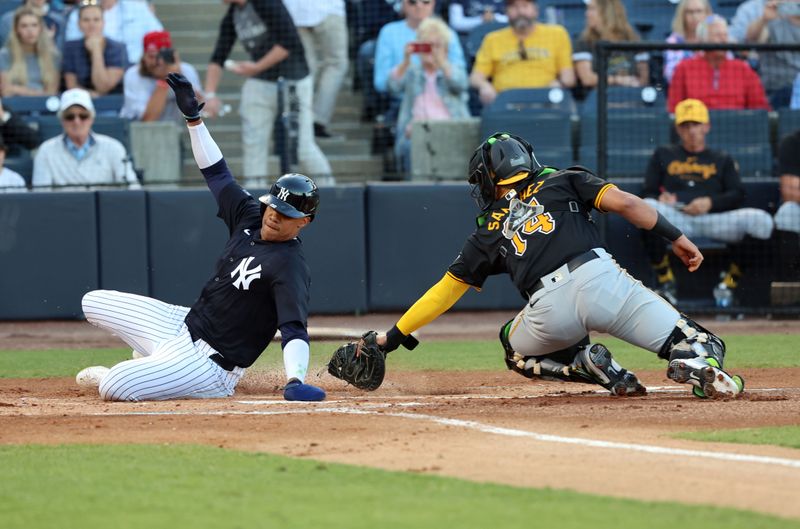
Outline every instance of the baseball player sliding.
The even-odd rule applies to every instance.
[[[303,383],[309,362],[309,339],[307,328],[310,275],[297,234],[316,216],[319,200],[317,187],[310,178],[297,174],[284,175],[276,181],[269,192],[256,200],[236,183],[219,149],[200,118],[202,104],[198,103],[191,83],[182,75],[172,73],[166,78],[176,97],[176,102],[188,124],[194,156],[219,207],[218,216],[228,225],[230,237],[211,277],[192,308],[172,305],[148,297],[107,290],[92,291],[83,296],[82,307],[88,321],[119,336],[134,349],[134,359],[122,362],[109,369],[101,366],[90,367],[77,374],[77,383],[86,386],[98,386],[100,395],[104,400],[129,401],[226,397],[232,395],[246,368],[252,365],[280,329],[287,382],[284,391],[285,400],[318,401],[325,399],[325,392],[320,388]]]
[[[655,233],[672,242],[672,249],[690,271],[695,271],[704,260],[699,248],[642,199],[622,191],[581,167],[557,170],[539,165],[531,146],[523,138],[499,132],[480,145],[471,158],[469,172],[472,194],[481,209],[476,228],[442,279],[426,292],[385,335],[377,336],[377,343],[386,353],[402,345],[413,346],[411,334],[449,309],[470,287],[480,289],[488,276],[507,272],[527,303],[517,316],[500,328],[499,338],[504,350],[507,367],[529,378],[541,377],[566,381],[598,384],[620,396],[645,394],[646,390],[634,374],[619,365],[605,346],[588,341],[590,331],[604,332],[651,351],[668,361],[667,377],[678,382],[692,384],[694,394],[700,397],[733,396],[743,391],[743,380],[722,370],[726,347],[722,340],[683,314],[621,269],[605,248],[589,211],[616,212],[638,227]]]

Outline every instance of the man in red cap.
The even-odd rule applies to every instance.
[[[123,81],[125,98],[121,113],[122,117],[144,121],[182,121],[182,116],[177,110],[177,106],[171,103],[174,97],[165,80],[168,73],[181,73],[191,82],[198,94],[202,94],[201,84],[196,69],[190,64],[180,61],[177,52],[173,49],[170,34],[166,31],[154,31],[146,34],[143,39],[143,54],[138,64],[129,67],[125,73]]]

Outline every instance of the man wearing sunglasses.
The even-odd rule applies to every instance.
[[[41,145],[34,160],[33,179],[33,187],[44,190],[68,186],[123,186],[127,188],[136,188],[140,187],[125,147],[117,140],[108,136],[92,132],[95,115],[95,111],[89,91],[79,88],[73,88],[62,93],[58,114],[64,133],[48,140]]]
[[[477,54],[470,80],[471,85],[478,89],[481,101],[485,106],[494,101],[499,91],[520,88],[539,88],[553,86],[573,87],[576,83],[572,60],[572,45],[568,34],[564,26],[538,23],[538,6],[534,0],[506,0],[506,12],[510,26],[493,32],[486,35]]]

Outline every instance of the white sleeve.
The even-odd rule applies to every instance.
[[[299,339],[293,339],[287,343],[283,349],[284,363],[287,379],[297,378],[303,383],[307,373],[310,353],[309,344],[303,340]]]
[[[188,126],[190,135],[192,149],[195,160],[199,168],[202,169],[209,167],[220,161],[223,157],[220,149],[211,136],[205,124],[201,122],[198,126]]]

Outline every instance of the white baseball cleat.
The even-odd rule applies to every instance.
[[[703,358],[696,357],[689,359],[675,359],[670,361],[667,371],[667,377],[679,383],[687,383],[692,385],[694,394],[702,398],[727,398],[734,397],[744,391],[744,381],[736,374],[733,378],[726,372],[712,365]]]
[[[98,388],[102,380],[110,370],[109,368],[102,366],[91,366],[80,371],[76,376],[76,382],[80,387]]]

